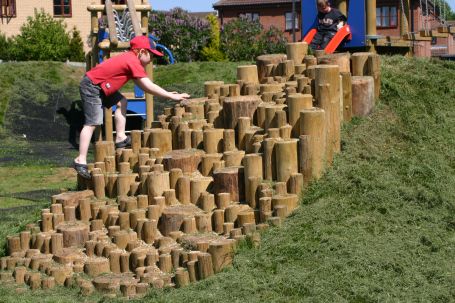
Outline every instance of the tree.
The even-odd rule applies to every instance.
[[[226,60],[225,54],[221,51],[220,46],[221,46],[220,39],[220,29],[218,21],[216,16],[211,14],[207,16],[208,23],[209,21],[211,31],[210,38],[208,46],[204,47],[201,54],[203,60],[208,61],[222,61]]]
[[[12,58],[18,60],[64,61],[70,57],[70,50],[69,45],[70,41],[70,37],[66,30],[66,26],[62,20],[56,20],[42,10],[39,12],[35,11],[34,17],[28,17],[26,22],[21,28],[21,32],[15,39],[14,51],[16,58]]]
[[[238,61],[245,60],[254,61],[256,57],[263,54],[284,52],[287,41],[283,34],[283,32],[273,26],[264,31],[263,26],[256,20],[252,20],[245,17],[241,17],[232,20],[225,25],[221,35],[221,49],[231,61]]]
[[[160,43],[168,47],[173,53],[177,61],[184,62],[189,62],[199,60],[201,51],[207,44],[210,38],[210,28],[209,23],[205,20],[189,15],[188,12],[180,8],[174,8],[168,12],[158,11],[153,11],[150,17],[149,27],[149,31],[160,39]]]
[[[69,48],[70,55],[69,60],[72,61],[79,62],[83,62],[85,59],[85,54],[83,50],[83,43],[80,32],[76,27],[73,27],[71,41],[70,39]]]

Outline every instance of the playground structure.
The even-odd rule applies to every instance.
[[[148,20],[151,7],[146,0],[142,0],[142,5],[135,5],[134,1],[130,0],[123,4],[119,5],[113,4],[111,0],[106,0],[104,5],[91,5],[87,8],[91,15],[91,40],[92,50],[88,53],[87,58],[86,69],[89,70],[109,57],[114,56],[118,53],[129,49],[129,42],[135,35],[149,35],[150,39],[157,41],[157,38],[148,34]],[[145,119],[145,127],[149,127],[153,120],[153,96],[142,91],[139,87],[135,87],[134,93],[123,93],[128,100],[128,106],[133,115],[139,116]],[[104,108],[104,132],[107,140],[113,141],[113,119],[112,119],[114,108]],[[146,68],[147,76],[153,80],[153,64],[149,64]],[[101,128],[98,128],[96,134],[98,140],[102,140],[102,135]],[[166,54],[173,60],[172,55],[168,49],[161,45]]]
[[[400,34],[398,37],[378,35],[377,30],[376,0],[337,0],[336,6],[348,19],[347,23],[334,37],[325,50],[326,53],[333,53],[337,48],[347,50],[368,49],[368,51],[376,51],[377,47],[391,49],[395,48],[408,49],[414,48],[419,41],[426,42],[430,42],[435,38],[448,38],[455,34],[455,28],[447,26],[443,14],[440,3],[438,10],[436,5],[439,1],[420,0],[419,5],[418,28],[414,28],[413,17],[410,13],[411,0],[400,0],[398,18],[397,22],[400,26]],[[316,1],[312,0],[301,0],[302,10],[302,27],[303,41],[309,43],[314,35],[317,22],[316,18],[317,10]],[[434,7],[433,15],[439,17],[439,23],[443,25],[436,28],[438,29],[432,29],[435,20],[430,20],[429,1]]]
[[[215,274],[230,266],[237,243],[246,238],[259,246],[261,231],[271,226],[279,226],[284,218],[296,210],[302,189],[311,181],[320,178],[340,149],[340,129],[343,122],[349,122],[352,116],[365,116],[371,112],[379,93],[380,79],[379,56],[373,53],[336,54],[317,57],[307,55],[308,44],[301,42],[287,44],[287,53],[258,56],[256,64],[237,67],[237,83],[228,84],[221,81],[209,81],[204,84],[205,96],[189,100],[188,104],[167,107],[155,122],[152,115],[146,118],[151,123],[142,130],[131,131],[132,147],[115,150],[113,140],[98,141],[95,145],[95,162],[88,165],[92,175],[91,181],[78,178],[79,191],[62,193],[52,197],[50,208],[42,210],[39,224],[30,224],[19,234],[7,237],[8,256],[0,259],[0,282],[17,284],[18,289],[52,288],[56,285],[77,286],[85,296],[96,290],[109,297],[122,296],[131,298],[143,295],[151,288],[182,287]]]

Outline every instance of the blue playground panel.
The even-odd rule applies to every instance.
[[[350,0],[348,10],[347,23],[350,27],[352,35],[352,39],[343,43],[341,47],[345,48],[358,47],[362,47],[366,46],[366,9],[365,0]],[[315,0],[301,0],[302,26],[302,35],[301,39],[303,39],[311,29],[317,27],[317,14],[318,12],[316,2]]]
[[[133,113],[138,114],[141,118],[145,120],[146,118],[146,103],[144,98],[144,100],[138,99],[140,100],[134,99],[132,100],[128,100],[127,111],[130,112],[129,114]],[[115,111],[117,107],[114,105],[112,108],[113,112]]]

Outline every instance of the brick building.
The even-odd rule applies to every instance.
[[[242,15],[255,20],[259,20],[263,27],[267,29],[272,25],[283,31],[288,41],[292,41],[292,0],[220,0],[213,5],[214,9],[218,11],[218,15],[221,25],[229,21]],[[296,0],[295,3],[295,29],[297,40],[300,40],[302,34],[300,28],[300,1]]]
[[[88,44],[90,32],[90,14],[87,10],[87,6],[91,4],[103,4],[104,0],[42,0],[38,1],[34,0],[0,0],[0,32],[4,33],[8,37],[19,34],[21,26],[26,22],[27,17],[34,16],[35,11],[43,10],[55,18],[64,20],[67,25],[67,30],[71,30],[75,26],[81,33],[82,38],[84,42],[84,49],[86,52],[89,48]],[[112,1],[117,4],[124,4],[124,0]],[[142,0],[135,0],[135,4],[141,4]]]
[[[376,0],[376,23],[377,35],[382,37],[383,45],[391,45],[386,41],[395,41],[394,45],[407,46],[412,47],[415,55],[428,57],[432,55],[449,54],[455,54],[454,38],[454,34],[438,34],[438,30],[443,24],[439,17],[440,12],[433,4],[431,0],[427,1],[409,0],[409,23],[407,32],[415,33],[404,40],[402,36],[404,25],[402,15],[402,3],[407,1],[397,0]],[[288,41],[292,41],[292,0],[220,0],[212,6],[218,11],[218,15],[221,25],[226,23],[233,19],[243,15],[249,18],[259,20],[262,25],[267,28],[273,25],[283,31]],[[301,33],[301,12],[302,6],[300,0],[295,0],[295,29],[297,41],[300,41],[305,33]],[[336,6],[339,1],[334,1]],[[421,2],[424,7],[419,7]],[[419,33],[426,30],[426,33]],[[428,7],[424,6],[428,2]]]

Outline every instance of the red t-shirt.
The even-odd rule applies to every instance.
[[[87,77],[95,84],[100,86],[107,97],[117,91],[131,79],[142,78],[147,77],[147,73],[134,52],[129,51],[109,59],[96,66],[86,73]]]

